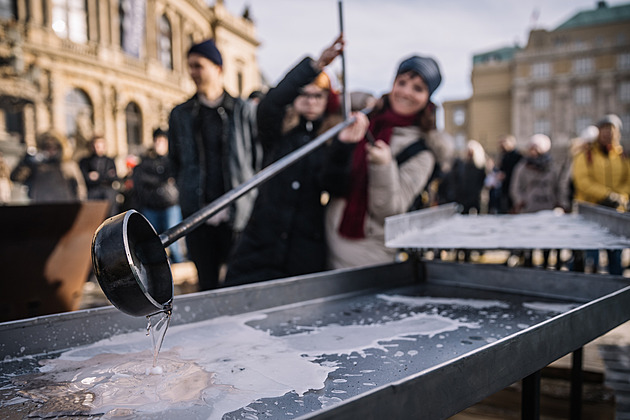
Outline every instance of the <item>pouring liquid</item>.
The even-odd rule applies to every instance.
[[[151,368],[147,368],[146,373],[148,375],[161,375],[163,371],[162,367],[158,366],[158,360],[159,352],[162,346],[168,326],[169,326],[172,314],[172,307],[170,304],[165,306],[164,310],[158,312],[147,316],[148,321],[146,334],[151,336],[153,348],[153,364]]]

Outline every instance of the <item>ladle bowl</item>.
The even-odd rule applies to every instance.
[[[97,230],[92,240],[92,256],[94,271],[102,290],[111,303],[121,311],[133,316],[147,316],[169,308],[174,295],[174,289],[169,261],[164,247],[158,235],[152,226],[142,214],[134,210],[130,210],[105,220]]]

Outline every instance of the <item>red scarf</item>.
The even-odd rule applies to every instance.
[[[367,151],[366,147],[367,141],[365,138],[358,143],[354,151],[351,174],[350,192],[347,196],[347,202],[339,228],[339,233],[346,238],[355,239],[365,238],[364,225],[368,207],[368,174]],[[391,140],[391,135],[394,127],[400,127],[412,125],[417,120],[417,115],[404,116],[397,114],[389,108],[383,112],[375,116],[370,122],[369,131],[373,134],[375,139],[379,139],[389,144]]]

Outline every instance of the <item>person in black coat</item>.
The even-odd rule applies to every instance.
[[[209,39],[190,47],[187,54],[187,63],[190,76],[196,87],[196,93],[189,99],[172,109],[169,119],[169,157],[180,196],[179,201],[183,217],[187,218],[248,180],[260,169],[262,161],[262,151],[256,138],[255,113],[255,103],[231,96],[225,89],[222,57],[213,40]],[[197,270],[198,287],[200,291],[218,288],[223,280],[224,268],[236,238],[248,221],[257,191],[253,189],[188,233],[185,239],[188,258],[193,261]]]
[[[513,203],[509,193],[512,176],[512,173],[522,157],[521,153],[516,149],[516,139],[511,135],[506,135],[500,139],[499,143],[502,153],[499,168],[502,181],[501,190],[501,205],[498,213],[505,214],[511,212],[513,208]]]
[[[104,137],[96,135],[90,141],[89,146],[91,153],[79,161],[79,166],[84,177],[87,188],[87,196],[88,200],[104,200],[110,202],[110,216],[116,215],[118,209],[116,204],[117,186],[119,180],[114,160],[106,155],[106,142]]]
[[[260,187],[251,217],[228,263],[226,285],[242,284],[321,271],[326,269],[327,254],[324,233],[324,212],[325,206],[322,202],[324,180],[321,175],[327,160],[335,160],[335,167],[346,168],[350,163],[354,143],[363,138],[368,124],[366,115],[356,113],[357,122],[345,129],[327,145],[312,152],[294,165],[290,166]],[[332,45],[324,50],[318,60],[306,58],[290,71],[278,85],[267,93],[258,106],[258,135],[263,147],[265,166],[305,145],[340,121],[338,97],[331,88],[330,78],[322,70],[342,52],[344,39],[340,36]]]
[[[481,193],[484,186],[486,175],[486,165],[485,152],[481,144],[474,140],[469,140],[466,149],[466,156],[462,159],[457,159],[449,173],[445,177],[439,188],[439,194],[441,203],[455,202],[462,206],[461,213],[466,214],[472,213],[479,214],[481,209]]]
[[[179,202],[179,192],[177,188],[168,156],[168,133],[158,127],[153,134],[153,147],[142,156],[139,164],[134,168],[132,176],[135,193],[140,212],[144,215],[158,233],[161,233],[181,222],[182,218]],[[179,240],[168,247],[172,263],[179,263],[184,261],[184,257]]]

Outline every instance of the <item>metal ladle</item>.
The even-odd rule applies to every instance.
[[[212,216],[245,194],[312,152],[349,125],[355,122],[356,117],[350,117],[318,136],[310,142],[273,163],[239,186],[229,191],[173,227],[158,235],[148,220],[139,212],[132,210],[114,216],[104,221],[95,232],[92,243],[92,261],[95,275],[105,295],[116,308],[132,316],[146,316],[170,310],[174,292],[172,274],[165,248],[199,226]],[[370,109],[360,111],[367,114]]]

